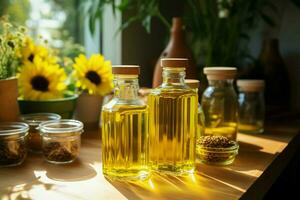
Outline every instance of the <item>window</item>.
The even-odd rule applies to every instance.
[[[65,48],[73,42],[78,43],[84,46],[88,56],[93,53],[102,53],[115,64],[121,64],[121,34],[116,32],[120,24],[121,16],[120,12],[113,16],[112,9],[108,7],[103,14],[103,18],[102,23],[99,22],[95,32],[92,36],[90,32],[87,18],[85,18],[85,4],[84,0],[15,0],[1,0],[0,16],[4,15],[8,15],[11,21],[24,25],[28,27],[29,33],[34,39],[39,39],[40,36],[48,41],[50,45],[56,48]]]

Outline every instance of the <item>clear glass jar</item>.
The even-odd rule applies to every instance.
[[[238,131],[242,133],[262,133],[264,130],[265,103],[264,96],[264,85],[265,85],[263,80],[237,80],[237,84],[239,92],[239,116]]]
[[[112,70],[114,75],[114,84],[115,86],[113,99],[103,106],[102,111],[102,163],[104,175],[113,179],[130,180],[145,179],[149,174],[149,169],[148,162],[149,158],[148,117],[148,107],[138,96],[139,85],[138,82],[138,75],[140,70],[139,66],[129,65],[131,66],[123,65],[119,66],[113,66]]]
[[[49,121],[40,123],[39,128],[41,134],[42,140],[42,147],[44,156],[46,160],[51,163],[60,164],[71,163],[78,157],[81,143],[81,135],[83,132],[83,125],[80,121],[68,119],[62,119],[64,120],[53,121]]]
[[[27,156],[26,137],[28,134],[29,127],[27,124],[18,122],[13,122],[9,123],[0,123],[0,167],[14,166],[22,164],[26,157]]]
[[[185,82],[185,69],[188,65],[188,60],[183,58],[165,58],[160,60],[163,68],[163,83],[159,87],[152,90],[148,97],[149,113],[150,143],[150,164],[152,169],[164,173],[168,173],[177,175],[189,173],[193,173],[195,168],[195,140],[197,127],[198,101],[198,96],[194,89],[190,88]]]
[[[21,116],[21,120],[27,124],[29,125],[29,133],[27,139],[27,143],[28,149],[32,152],[38,153],[42,152],[42,141],[39,130],[38,129],[39,124],[46,121],[56,120],[60,120],[61,118],[61,116],[57,114],[51,113],[34,113],[30,114],[25,114]]]
[[[214,136],[212,135],[224,136],[231,140],[236,141],[237,135],[238,106],[238,102],[236,93],[234,89],[233,84],[234,78],[236,74],[236,68],[230,67],[204,67],[204,72],[207,76],[208,81],[209,85],[204,92],[202,98],[202,104],[203,110],[205,117],[205,136]]]

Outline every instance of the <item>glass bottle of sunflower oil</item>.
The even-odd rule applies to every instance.
[[[197,129],[196,136],[196,161],[199,160],[200,156],[201,156],[199,152],[200,152],[200,147],[198,144],[202,138],[200,137],[205,135],[205,118],[204,113],[202,107],[200,103],[198,103],[198,111],[197,109],[198,117]],[[198,89],[200,85],[200,83],[198,80],[192,79],[186,79],[185,81],[188,86],[193,89],[194,89],[195,93],[198,94]]]
[[[185,68],[188,64],[188,60],[181,58],[165,58],[160,60],[163,68],[163,81],[162,85],[152,91],[148,97],[149,113],[149,129],[150,151],[149,155],[151,168],[156,171],[178,175],[180,174],[193,173],[195,166],[195,137],[197,126],[197,119],[198,97],[195,91],[185,84]]]
[[[129,180],[146,179],[149,173],[149,168],[148,163],[149,157],[148,116],[148,106],[143,103],[138,96],[138,91],[139,87],[138,82],[139,66],[113,66],[112,70],[114,75],[114,82],[115,86],[113,99],[103,106],[102,111],[102,156],[103,172],[107,177],[112,178]]]
[[[210,136],[215,135],[224,136],[231,140],[236,140],[237,134],[238,107],[238,102],[236,93],[233,86],[233,82],[237,71],[235,67],[204,67],[204,72],[207,76],[208,81],[209,85],[204,92],[202,98],[202,104],[205,117],[205,136]]]
[[[200,103],[198,103],[198,111],[197,109],[198,115],[197,132],[196,137],[196,141],[202,136],[205,134],[205,118],[202,107]],[[185,79],[185,83],[191,88],[194,89],[195,93],[198,94],[198,89],[200,85],[200,84],[199,80],[193,79]]]

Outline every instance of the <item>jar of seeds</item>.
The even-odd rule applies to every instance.
[[[235,158],[238,153],[239,146],[237,142],[232,140],[230,140],[226,137],[217,135],[215,136],[211,136],[207,135],[209,136],[201,136],[199,140],[197,140],[196,151],[197,155],[197,159],[202,163],[212,165],[228,165],[232,163],[235,159]]]
[[[51,121],[40,123],[39,127],[42,139],[42,148],[45,159],[50,163],[59,164],[71,163],[78,157],[80,148],[81,140],[81,135],[83,131],[83,125],[80,121],[67,119],[65,120]]]
[[[42,142],[40,134],[38,128],[39,124],[46,121],[56,120],[60,120],[61,118],[61,116],[57,114],[51,113],[33,113],[31,114],[25,114],[21,116],[22,121],[29,125],[29,132],[27,140],[28,149],[32,152],[34,152],[38,153],[42,151]]]
[[[28,134],[29,127],[27,124],[18,122],[13,122],[9,123],[0,123],[0,167],[14,166],[22,164],[22,163],[25,159],[27,155],[26,141],[26,137]]]

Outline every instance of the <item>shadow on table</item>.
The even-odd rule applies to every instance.
[[[0,188],[0,199],[15,200],[31,200],[32,198],[30,194],[31,189],[35,187],[43,187],[45,191],[50,190],[55,186],[52,184],[44,183],[39,180],[39,176],[32,181],[31,182],[19,185],[15,185],[9,186],[5,188]]]
[[[226,197],[234,198],[238,198],[242,193],[242,191],[220,182],[217,182],[214,180],[198,174],[193,174],[185,176],[175,176],[167,175],[163,174],[153,173],[149,179],[142,181],[133,182],[129,181],[127,182],[107,179],[112,185],[128,199],[172,199],[177,200],[186,199],[184,200],[193,199],[223,199]]]
[[[54,185],[52,184],[46,184],[40,181],[40,177],[36,177],[36,176],[33,171],[28,171],[27,168],[29,168],[29,162],[25,160],[25,161],[22,165],[13,167],[5,168],[1,168],[0,171],[0,199],[7,199],[9,200],[14,199],[27,200],[31,199],[29,192],[32,188],[37,187],[42,187],[46,190],[51,190]],[[11,175],[11,178],[7,178],[7,174]]]
[[[252,183],[256,180],[258,176],[260,176],[268,165],[265,163],[270,163],[275,158],[277,154],[272,154],[261,151],[262,147],[255,145],[243,142],[239,142],[240,147],[238,156],[236,158],[233,164],[226,166],[214,166],[201,164],[197,165],[197,171],[202,175],[212,179],[219,182],[230,185],[243,191],[247,190]]]
[[[256,136],[258,137],[266,139],[269,139],[281,142],[288,143],[288,140],[289,142],[291,138],[296,137],[300,137],[296,135],[299,135],[298,131],[292,130],[282,129],[279,129],[275,130],[268,130],[262,134]],[[274,137],[275,136],[277,137]]]
[[[57,165],[48,163],[46,163],[46,160],[43,168],[46,170],[46,176],[51,179],[59,181],[69,181],[67,182],[74,181],[78,181],[90,179],[96,176],[97,172],[88,164],[87,163],[83,163],[80,159],[76,159],[73,163],[61,165]]]
[[[271,163],[272,160],[276,157],[278,153],[273,154],[264,152],[262,151],[262,147],[258,145],[255,145],[243,142],[239,142],[239,152],[233,164],[228,166],[228,168],[229,168],[236,171],[251,171],[255,170],[264,171],[267,164],[265,163]]]

